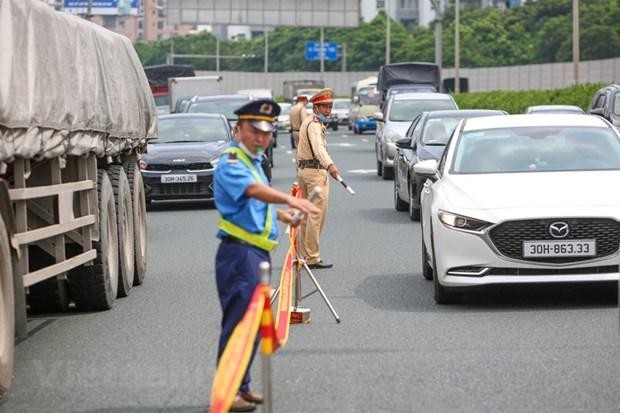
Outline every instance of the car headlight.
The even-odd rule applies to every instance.
[[[441,222],[448,227],[459,230],[477,232],[481,232],[486,228],[492,225],[491,223],[481,220],[440,210],[438,214],[438,217]]]

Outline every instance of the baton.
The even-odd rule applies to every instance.
[[[340,175],[337,175],[336,179],[341,183],[344,187],[351,195],[355,195],[355,191],[349,186],[344,182]]]
[[[307,199],[311,202],[313,202],[322,190],[320,186],[315,186],[309,194]],[[292,225],[296,224],[303,216],[303,214],[301,211],[297,211],[293,216],[291,224]]]

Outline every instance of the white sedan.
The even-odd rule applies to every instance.
[[[465,287],[499,284],[615,281],[619,279],[620,213],[620,134],[601,117],[564,115],[511,115],[463,120],[457,127],[440,161],[428,160],[417,163],[414,167],[415,173],[428,177],[421,195],[423,276],[433,280],[435,302],[440,304],[460,301]]]

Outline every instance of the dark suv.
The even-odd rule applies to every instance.
[[[591,102],[588,113],[600,116],[612,123],[616,129],[620,130],[620,85],[614,84],[602,88],[596,92]]]

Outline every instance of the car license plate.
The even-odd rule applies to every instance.
[[[581,257],[596,256],[596,243],[594,239],[586,239],[584,240],[572,240],[528,241],[523,241],[523,257],[526,258],[551,257]]]
[[[183,174],[181,175],[165,175],[161,176],[161,182],[164,183],[192,183],[197,182],[197,175],[191,174]]]

